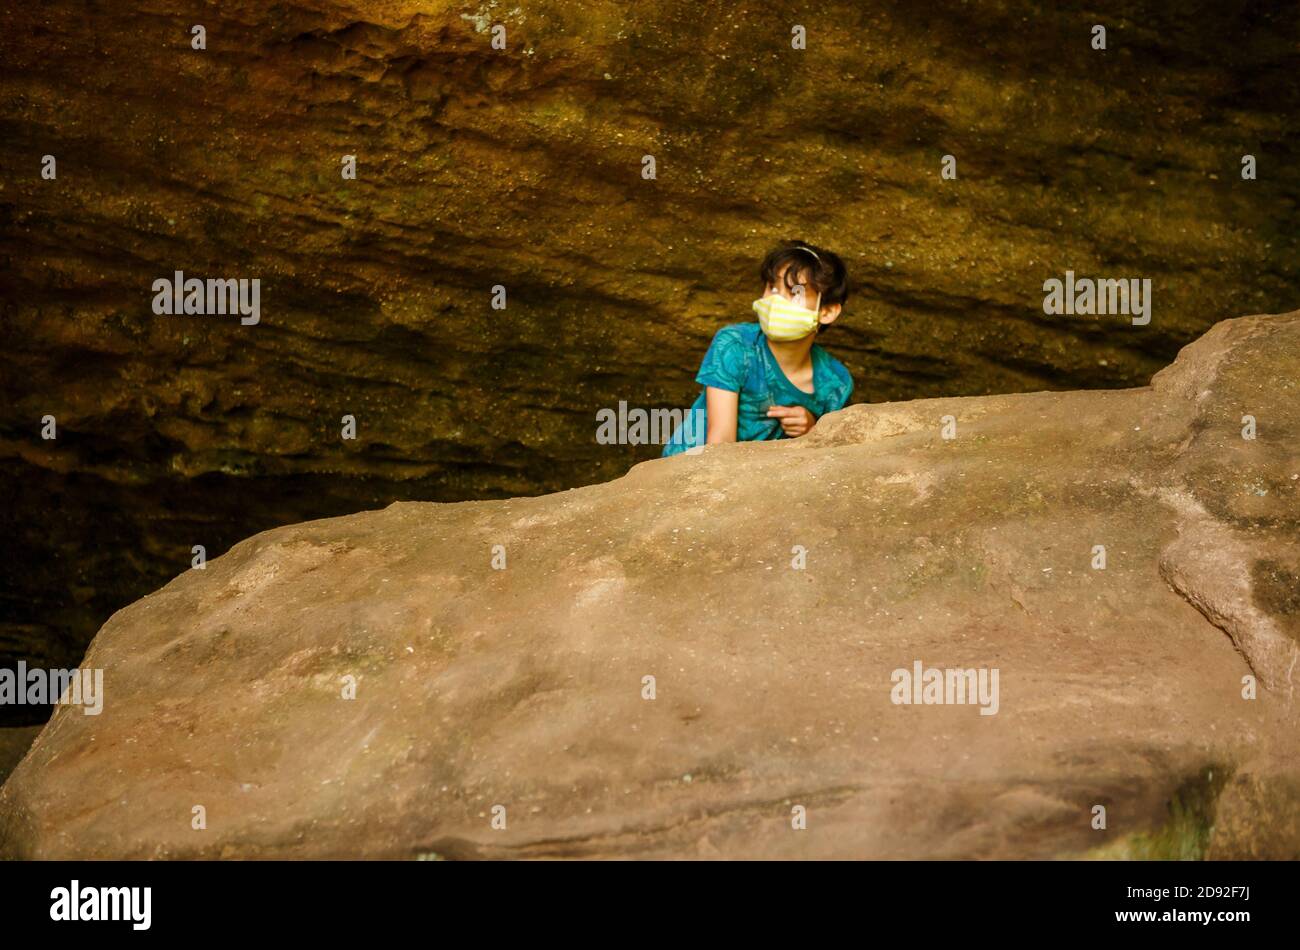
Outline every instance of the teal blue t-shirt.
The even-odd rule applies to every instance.
[[[724,326],[716,334],[702,362],[696,383],[738,393],[737,441],[773,440],[785,437],[779,420],[765,415],[771,406],[804,406],[817,417],[841,408],[847,403],[853,388],[851,376],[842,364],[817,344],[811,347],[814,392],[807,393],[794,386],[777,363],[757,321]],[[705,443],[707,431],[706,394],[702,391],[688,412],[686,421],[665,445],[662,455],[668,457]]]

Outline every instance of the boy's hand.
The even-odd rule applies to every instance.
[[[779,418],[785,436],[793,438],[804,435],[816,425],[816,418],[807,408],[800,406],[787,407],[783,406],[773,406],[767,410],[767,416]]]

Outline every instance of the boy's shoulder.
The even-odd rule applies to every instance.
[[[812,350],[815,359],[820,361],[823,371],[830,374],[838,382],[852,386],[852,376],[844,365],[824,348],[818,344],[814,344]]]
[[[818,344],[814,344],[812,350],[814,358],[814,377],[827,405],[839,408],[846,404],[854,389],[852,376],[843,364]]]
[[[717,330],[701,362],[700,370],[695,380],[704,385],[736,392],[744,388],[757,364],[755,360],[755,331],[762,335],[757,323],[746,324],[742,323],[724,326]]]
[[[726,325],[716,331],[714,340],[725,343],[738,343],[753,344],[761,331],[760,325],[756,322],[751,321]]]

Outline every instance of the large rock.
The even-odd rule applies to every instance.
[[[1300,736],[1295,695],[1299,629],[1300,313],[1221,322],[1143,389],[924,400],[844,409],[798,441],[713,446],[698,455],[642,463],[618,481],[536,498],[454,504],[412,503],[264,532],[113,616],[94,639],[85,664],[105,669],[105,710],[96,717],[62,706],[0,792],[2,852],[19,857],[1039,857],[1072,855],[1300,857]],[[997,713],[971,705],[899,705],[891,701],[893,671],[924,667],[999,670]],[[795,806],[806,808],[806,831],[791,828]],[[1257,438],[1243,439],[1243,415],[1255,418]],[[1096,805],[1106,806],[1106,829],[1092,828]],[[195,807],[205,809],[206,829],[192,828]]]
[[[855,375],[859,401],[1139,385],[1223,314],[1291,310],[1300,294],[1300,140],[1293,133],[1300,102],[1300,18],[1262,5],[1094,3],[1082,10],[999,0],[712,4],[688,0],[474,0],[224,0],[220,3],[7,3],[0,32],[0,261],[5,277],[0,335],[0,559],[25,565],[0,581],[0,653],[48,665],[74,663],[102,620],[188,565],[194,543],[216,553],[266,527],[405,500],[463,500],[535,494],[611,479],[653,451],[595,443],[594,412],[619,403],[687,406],[703,347],[720,324],[747,318],[760,256],[780,236],[823,242],[844,254],[859,289],[830,342]],[[1042,315],[1042,282],[1069,269],[1083,275],[1153,279],[1152,324]],[[261,322],[152,315],[152,282],[179,269],[191,276],[261,278]],[[343,414],[358,418],[358,441],[338,438]],[[40,439],[40,418],[56,415],[60,440]],[[495,284],[508,288],[508,310],[489,308]],[[340,178],[342,156],[357,155],[357,180]],[[808,50],[791,49],[793,25],[807,27]],[[1091,48],[1094,23],[1108,27],[1106,51]],[[1241,179],[1242,155],[1256,156],[1258,178]],[[957,159],[957,180],[939,177],[943,155]],[[57,158],[57,179],[39,177],[44,154]],[[194,24],[206,27],[206,51],[190,48]],[[506,50],[491,48],[493,24],[506,26]],[[657,159],[655,180],[641,178],[645,154]]]

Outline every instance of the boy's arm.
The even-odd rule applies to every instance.
[[[737,441],[738,393],[707,385],[706,390],[707,444]]]

